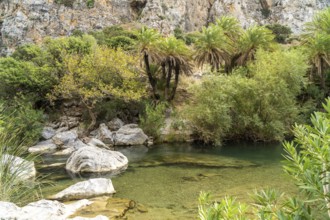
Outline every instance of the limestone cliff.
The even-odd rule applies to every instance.
[[[222,15],[229,14],[233,15],[239,19],[244,27],[254,24],[280,23],[284,25],[288,25],[295,33],[299,33],[302,29],[302,24],[310,20],[317,11],[330,5],[330,0],[95,0],[93,7],[88,7],[85,0],[65,0],[73,2],[70,6],[66,6],[56,3],[55,0],[0,0],[0,53],[5,54],[10,53],[18,45],[28,42],[40,42],[44,36],[58,36],[69,35],[75,29],[79,29],[84,31],[100,29],[116,24],[129,23],[133,22],[142,23],[159,29],[166,34],[171,32],[177,27],[187,31],[193,31]]]

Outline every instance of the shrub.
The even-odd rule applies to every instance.
[[[40,136],[43,125],[43,115],[41,111],[33,109],[31,103],[23,97],[6,102],[1,100],[0,104],[0,133],[10,134],[6,139],[7,143],[9,143],[14,146],[17,145],[31,146],[33,144],[37,142]],[[12,142],[10,140],[17,141],[19,143]],[[15,139],[10,137],[14,135]]]
[[[0,85],[0,95],[9,99],[15,96],[20,93],[26,95],[38,97],[38,99],[42,99],[50,90],[56,83],[57,79],[52,73],[52,68],[47,65],[41,66],[29,61],[16,60],[10,56],[5,58],[0,58],[0,76],[1,80]],[[29,57],[28,54],[25,58]]]
[[[165,124],[165,116],[166,104],[164,103],[160,103],[155,106],[154,106],[150,104],[146,104],[144,113],[140,117],[140,124],[141,128],[145,131],[147,135],[152,136],[156,141],[160,136],[160,130]]]
[[[289,27],[285,26],[284,26],[280,24],[275,23],[275,24],[266,25],[266,28],[270,29],[273,33],[275,36],[275,40],[279,43],[286,43],[286,41],[292,33],[291,29]]]
[[[299,119],[299,108],[296,104],[296,96],[298,96],[304,84],[305,80],[304,76],[308,67],[305,62],[307,58],[299,51],[277,51],[269,53],[259,50],[256,56],[256,61],[250,64],[248,68],[249,77],[242,76],[241,69],[229,76],[209,76],[204,79],[200,85],[192,87],[193,101],[187,105],[184,110],[184,114],[191,124],[200,139],[206,142],[212,142],[219,145],[223,139],[241,139],[259,141],[263,141],[282,140],[284,136],[289,133],[291,125]]]

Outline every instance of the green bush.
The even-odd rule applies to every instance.
[[[40,66],[29,61],[16,60],[10,56],[5,58],[0,58],[0,96],[8,99],[12,98],[18,94],[22,94],[37,97],[37,99],[42,99],[50,90],[56,82],[57,78],[52,74],[52,68],[47,65]]]
[[[296,99],[305,83],[305,75],[308,67],[306,64],[306,57],[299,51],[276,51],[271,53],[260,50],[256,56],[256,61],[248,66],[249,78],[241,75],[241,69],[229,76],[209,76],[204,79],[201,84],[196,86],[191,89],[193,94],[193,101],[187,105],[184,110],[184,114],[191,124],[200,139],[206,142],[212,142],[219,145],[223,139],[241,139],[259,141],[264,141],[281,140],[289,133],[291,125],[299,119],[299,106],[296,105]]]
[[[28,105],[24,104],[17,106],[11,106],[9,107],[2,102],[0,104],[0,201],[4,201],[13,202],[19,205],[24,205],[29,202],[31,202],[41,197],[40,187],[42,183],[40,178],[26,180],[21,178],[26,175],[27,170],[31,166],[28,161],[32,161],[36,159],[36,156],[27,154],[26,149],[26,145],[32,144],[39,136],[41,129],[41,121],[40,123],[41,113],[34,110]],[[14,156],[23,158],[26,160],[18,164]]]
[[[165,116],[166,104],[164,103],[160,103],[155,106],[154,106],[150,104],[146,104],[144,113],[140,117],[140,125],[141,127],[147,135],[152,136],[156,141],[160,136],[160,129],[164,126],[165,122]]]
[[[286,41],[290,36],[292,33],[291,29],[289,27],[281,25],[276,23],[277,24],[266,25],[266,29],[267,28],[272,31],[275,36],[275,40],[279,43],[286,43]]]
[[[107,41],[107,46],[108,46],[115,49],[120,48],[121,48],[126,51],[134,49],[135,41],[132,39],[128,37],[124,36],[116,36],[114,37],[113,37],[108,40]]]
[[[23,146],[30,146],[34,144],[39,140],[44,121],[42,112],[34,109],[29,101],[21,97],[20,99],[16,98],[12,100],[7,102],[3,101],[0,102],[0,132],[3,136],[5,134],[9,135],[5,137],[6,141],[10,146],[14,146],[18,145]]]
[[[129,50],[133,49],[134,44],[137,37],[136,33],[133,31],[126,30],[122,27],[115,25],[114,26],[108,27],[103,29],[102,31],[90,32],[91,35],[94,36],[97,41],[98,45],[105,45],[113,48],[117,48],[120,47],[125,50]]]

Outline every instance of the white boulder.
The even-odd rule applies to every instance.
[[[79,182],[67,188],[62,191],[51,197],[51,199],[60,200],[68,200],[85,199],[93,197],[101,196],[106,195],[111,195],[115,193],[116,192],[114,188],[110,179],[102,178],[98,178],[94,179],[90,179],[85,181]]]
[[[88,147],[81,148],[71,154],[67,161],[66,165],[66,169],[70,172],[75,173],[96,173],[105,172],[114,173],[118,173],[127,168],[128,162],[127,158],[121,153],[116,151],[112,151],[95,147],[87,146]]]

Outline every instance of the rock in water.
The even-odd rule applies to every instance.
[[[45,140],[47,141],[42,141],[38,143],[34,146],[31,147],[27,150],[31,153],[41,153],[39,154],[46,153],[50,153],[56,150],[57,149],[57,145],[54,144],[52,140]]]
[[[115,190],[110,179],[102,178],[95,178],[97,179],[92,179],[85,181],[79,182],[67,188],[62,191],[51,197],[51,199],[62,200],[67,200],[86,199],[92,197],[94,197],[106,195],[111,195],[115,193]]]
[[[36,170],[33,161],[28,161],[19,157],[14,156],[12,155],[4,154],[1,159],[0,161],[0,165],[3,166],[9,166],[9,169],[10,173],[15,175],[18,179],[23,180],[27,180],[35,177],[36,175]]]
[[[115,137],[115,145],[119,146],[122,145],[142,145],[146,143],[148,139],[148,136],[144,134],[143,130],[140,128],[139,128],[137,124],[129,124],[122,127],[116,132]]]
[[[0,202],[0,219],[31,220],[62,220],[66,219],[73,214],[79,209],[91,204],[92,202],[86,200],[82,200],[66,205],[61,203],[57,201],[43,200],[31,203],[26,206],[21,208],[12,203],[6,202]]]
[[[58,133],[52,138],[52,139],[55,144],[60,146],[67,145],[76,141],[78,137],[77,133],[74,131],[66,131]]]
[[[110,147],[108,147],[105,143],[100,140],[95,138],[91,138],[88,143],[89,146],[102,148],[106,149],[110,149]]]
[[[113,135],[112,133],[104,123],[100,124],[96,138],[100,140],[104,143],[108,145],[113,145],[114,143],[113,139]]]
[[[127,158],[121,153],[116,151],[112,151],[95,147],[87,146],[88,147],[81,148],[74,152],[68,159],[66,164],[66,168],[69,172],[76,173],[100,173],[105,172],[115,174],[119,173],[127,168],[128,162]]]

